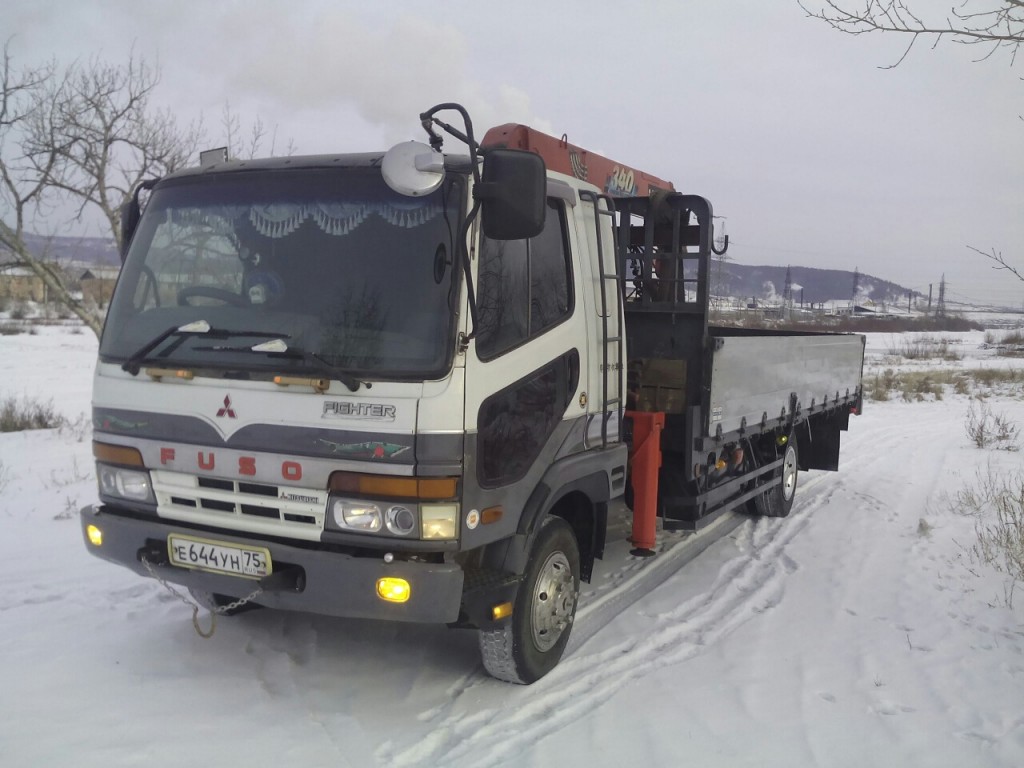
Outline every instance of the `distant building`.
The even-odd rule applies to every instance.
[[[40,303],[44,302],[46,298],[46,287],[41,278],[28,268],[19,266],[0,267],[0,299],[20,301],[32,301]]]
[[[108,306],[120,269],[116,267],[91,266],[82,273],[79,278],[83,297],[94,302],[101,308]]]

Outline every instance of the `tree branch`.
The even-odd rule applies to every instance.
[[[873,32],[896,33],[910,36],[909,44],[897,61],[881,68],[896,68],[906,57],[920,36],[934,36],[933,49],[945,37],[960,45],[991,44],[991,49],[977,61],[985,60],[1002,48],[1009,49],[1011,67],[1024,40],[1024,3],[1020,0],[1000,0],[999,8],[989,6],[982,10],[965,10],[974,0],[965,0],[959,8],[953,8],[942,24],[928,23],[916,14],[905,0],[862,0],[855,6],[855,0],[823,0],[823,5],[817,10],[810,9],[804,0],[798,0],[798,4],[808,17],[823,21],[834,29],[854,36]]]
[[[1024,282],[1024,274],[1005,260],[1001,252],[999,252],[992,248],[991,252],[986,252],[972,246],[967,245],[969,249],[983,256],[995,263],[990,265],[993,269],[1000,270],[1006,270],[1015,276],[1020,280]]]

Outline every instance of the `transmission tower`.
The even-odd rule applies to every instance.
[[[944,272],[940,282],[936,310],[936,317],[945,317],[945,290],[946,286]]]

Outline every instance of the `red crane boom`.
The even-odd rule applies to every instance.
[[[675,191],[672,183],[579,147],[568,142],[565,136],[559,139],[521,124],[505,124],[491,129],[485,134],[480,147],[501,147],[535,152],[543,158],[548,169],[590,182],[612,196],[648,196],[654,191]]]

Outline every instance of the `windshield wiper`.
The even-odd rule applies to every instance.
[[[179,343],[189,336],[200,335],[207,335],[214,338],[226,338],[242,336],[269,338],[281,338],[281,334],[258,331],[236,331],[212,328],[206,320],[199,320],[179,326],[172,326],[159,334],[130,355],[120,368],[132,375],[137,375],[151,352],[169,338],[178,337]],[[167,354],[173,350],[167,350]]]
[[[317,354],[303,349],[294,347],[290,348],[285,347],[287,351],[279,352],[273,352],[267,351],[267,354],[274,357],[279,356],[287,358],[296,358],[313,365],[317,370],[326,375],[341,382],[352,392],[358,391],[361,385],[365,385],[369,388],[370,384],[356,378],[349,373],[335,366]],[[273,345],[273,341],[266,344],[253,347],[253,351],[264,351],[257,348]]]
[[[163,342],[173,336],[183,336],[208,333],[211,329],[210,325],[204,319],[180,326],[171,326],[131,354],[121,367],[125,371],[134,376],[137,375],[148,354]]]
[[[368,388],[370,383],[359,380],[346,371],[335,366],[317,354],[297,347],[289,347],[284,339],[290,337],[282,337],[278,335],[269,341],[251,346],[210,346],[194,347],[195,351],[253,352],[265,354],[271,358],[280,358],[300,361],[312,365],[317,371],[326,375],[330,378],[339,381],[351,391],[355,393],[364,383]]]

